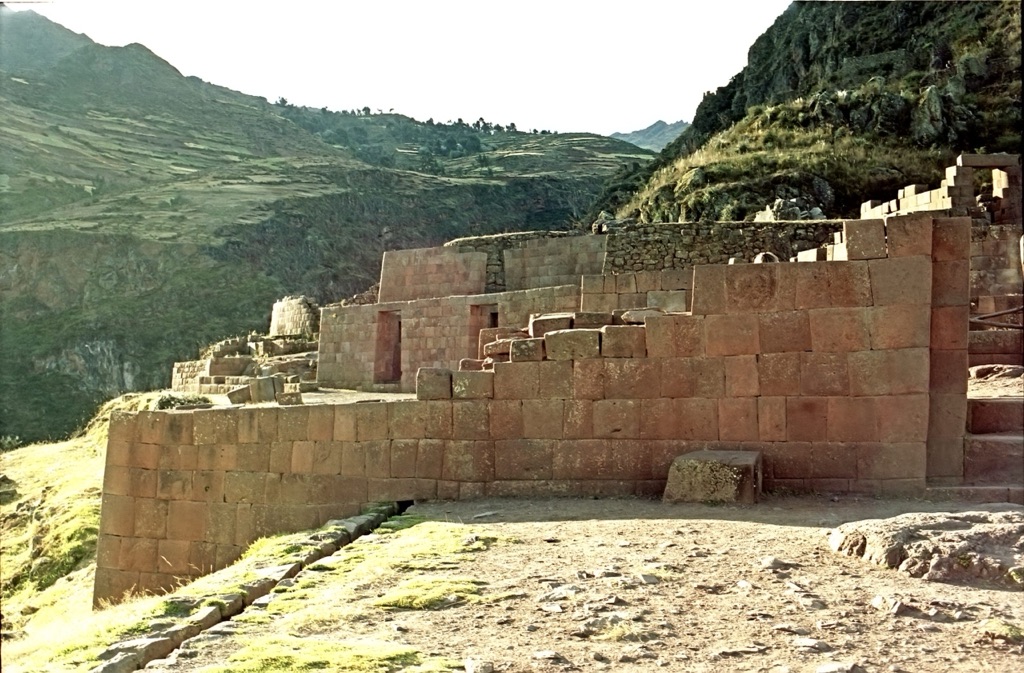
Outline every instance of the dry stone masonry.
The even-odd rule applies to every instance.
[[[977,358],[997,362],[1021,343],[1004,334],[967,329],[972,310],[994,312],[1021,296],[1019,182],[1016,159],[962,156],[941,187],[954,209],[894,215],[866,208],[863,219],[844,222],[609,224],[597,235],[533,234],[463,239],[443,248],[389,252],[384,257],[377,303],[324,306],[319,317],[318,352],[290,354],[310,361],[317,386],[415,392],[417,400],[301,405],[301,391],[278,390],[294,340],[251,336],[220,343],[199,360],[175,365],[174,387],[237,393],[245,380],[250,406],[115,414],[110,423],[94,598],[119,601],[126,592],[161,592],[181,581],[228,565],[255,539],[272,533],[309,529],[357,512],[365,502],[541,495],[706,497],[752,501],[763,488],[918,495],[929,489],[981,488],[1001,499],[1024,502],[1024,486],[992,480],[1024,479],[1024,458],[991,434],[1017,429],[1020,421],[999,404],[967,404],[967,368]],[[309,333],[311,304],[301,298],[285,298],[275,306],[274,334]],[[996,195],[986,211],[960,208],[969,171],[992,166]],[[914,187],[888,209],[899,213],[936,204]],[[700,488],[686,481],[704,473],[729,477]],[[739,263],[759,255],[797,263]]]

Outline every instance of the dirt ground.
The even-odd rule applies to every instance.
[[[636,670],[804,672],[847,671],[1024,671],[1024,644],[987,635],[994,620],[1024,627],[1024,594],[997,586],[930,583],[831,552],[827,545],[828,530],[847,521],[887,517],[906,512],[967,510],[971,505],[843,497],[770,497],[753,506],[669,505],[647,500],[487,500],[417,504],[408,513],[449,524],[478,550],[409,570],[359,576],[318,572],[315,593],[336,596],[330,603],[303,600],[320,614],[297,622],[295,615],[266,608],[266,616],[256,620],[235,619],[216,634],[188,642],[177,659],[154,668],[159,671],[198,671],[224,665],[244,647],[289,636],[295,651],[316,643],[360,640],[410,646],[424,657],[454,661],[473,673],[505,671]],[[387,610],[373,604],[402,581],[424,573],[434,578],[474,580],[484,601],[453,599],[448,607],[430,610]],[[365,563],[398,556],[402,539],[431,524],[420,524],[394,534],[369,536],[348,547]],[[274,595],[276,602],[302,586],[306,569],[293,588]],[[891,613],[892,598],[908,606],[897,615]],[[237,664],[220,670],[265,670]]]

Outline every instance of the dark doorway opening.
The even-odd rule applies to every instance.
[[[401,360],[401,321],[399,312],[379,312],[377,318],[377,328],[375,354],[374,383],[391,383],[400,382],[402,377]]]

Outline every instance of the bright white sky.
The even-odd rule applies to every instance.
[[[657,120],[691,120],[704,92],[726,84],[745,65],[748,48],[788,6],[790,0],[631,0],[627,2],[587,2],[583,0],[333,0],[289,0],[273,4],[256,0],[177,0],[62,0],[23,2],[7,0],[9,8],[33,10],[100,43],[113,46],[140,42],[185,74],[273,101],[282,96],[294,104],[339,110],[356,108],[389,109],[420,119],[514,122],[520,130],[586,131],[604,134],[642,129]]]

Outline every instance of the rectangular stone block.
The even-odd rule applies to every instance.
[[[722,356],[752,354],[760,353],[759,322],[754,316],[738,314],[730,315],[710,315],[705,319],[707,344],[706,351],[708,356]]]
[[[819,353],[860,351],[869,349],[871,344],[867,314],[868,309],[858,308],[832,308],[808,310],[812,350]]]
[[[760,452],[730,451],[697,451],[680,456],[671,464],[663,498],[666,503],[687,502],[734,502],[753,504],[759,500],[763,480],[761,456]]]
[[[661,393],[662,374],[661,369],[662,359],[649,359],[611,358],[605,361],[605,398],[610,399],[634,399],[659,397]]]
[[[494,376],[493,371],[460,371],[452,373],[452,380],[453,398],[457,400],[464,399],[489,399],[493,397],[493,382]]]
[[[792,303],[792,297],[780,297],[779,269],[781,265],[768,263],[769,264],[750,264],[728,265],[726,269],[726,311],[730,313],[754,313],[781,310],[785,308],[792,308],[792,304],[780,306],[787,299]]]
[[[573,328],[578,329],[599,329],[604,326],[613,324],[614,318],[611,310],[607,311],[577,311],[572,314]]]
[[[658,308],[668,312],[688,312],[690,309],[690,292],[687,290],[675,290],[673,291],[654,291],[647,293],[647,306],[653,308]]]
[[[849,220],[843,222],[843,238],[847,248],[848,259],[853,260],[877,259],[886,257],[886,241],[885,222],[880,219],[867,219],[863,220]]]
[[[760,441],[777,442],[783,442],[787,440],[786,419],[786,398],[782,397],[757,397],[758,437]]]
[[[207,535],[206,519],[208,504],[204,502],[178,501],[171,501],[168,507],[167,530],[167,538],[175,540],[204,541]]]
[[[793,352],[801,352],[811,349],[811,337],[809,312],[805,310],[798,311],[768,312],[758,314],[760,349],[760,353]]]
[[[922,441],[911,443],[862,443],[856,445],[857,457],[857,479],[899,479],[920,478],[925,476],[927,459],[926,446]]]
[[[494,400],[489,404],[490,416],[490,439],[518,439],[523,437],[523,413],[521,400]]]
[[[569,360],[561,360],[557,361],[548,361],[537,363],[538,381],[537,399],[568,399],[573,397],[573,362]]]
[[[684,398],[688,397],[711,398],[723,397],[726,393],[724,358],[695,357],[697,358],[666,358],[662,360],[661,385],[661,397],[670,398]]]
[[[639,437],[639,418],[640,404],[638,400],[628,399],[610,399],[606,400],[596,400],[593,404],[593,417],[594,437],[599,438],[612,439],[627,438],[634,439]]]
[[[936,262],[967,260],[970,255],[971,229],[972,222],[970,217],[957,217],[955,218],[937,218],[933,221],[932,244],[932,259]]]
[[[388,478],[391,472],[390,461],[390,440],[382,440],[380,441],[371,441],[361,442],[364,449],[365,461],[365,476],[368,478]]]
[[[545,334],[545,351],[549,360],[577,360],[589,358],[595,358],[600,356],[600,339],[601,331],[594,329],[584,329],[578,330],[573,329],[569,330],[558,330]]]
[[[101,508],[100,531],[101,535],[114,535],[124,537],[134,536],[135,506],[135,499],[131,497],[111,494],[103,494],[101,501]]]
[[[369,441],[387,439],[389,435],[389,404],[377,401],[368,401],[354,404],[354,409],[356,421],[356,440],[361,441]]]
[[[193,411],[193,426],[194,440],[196,445],[213,444],[230,444],[238,441],[237,432],[237,421],[231,410],[223,409],[204,409]]]
[[[166,537],[166,529],[168,506],[168,501],[155,499],[139,499],[135,501],[133,530],[128,534],[136,537],[160,539]]]
[[[518,440],[504,440],[495,442],[494,453],[494,470],[495,478],[501,480],[543,480],[552,478],[553,457],[555,442],[535,439],[522,439]]]
[[[929,420],[929,443],[932,439],[947,438],[961,438],[966,434],[967,404],[967,397],[962,394],[948,394],[934,393],[930,395]]]
[[[788,265],[787,272],[793,278],[794,292],[794,309],[799,310],[813,308],[826,308],[832,306],[829,293],[828,266],[822,262],[812,264],[802,264]]]
[[[600,328],[601,334],[601,356],[609,358],[646,358],[646,330],[644,326],[622,325],[607,325]]]
[[[756,398],[722,398],[718,402],[719,439],[723,441],[755,441],[759,440],[758,404]]]
[[[564,400],[563,405],[563,432],[562,436],[568,439],[581,439],[593,437],[593,403],[589,400]]]
[[[857,477],[857,462],[856,445],[845,443],[813,443],[811,449],[810,471],[809,475],[812,480],[831,479],[852,479]]]
[[[440,479],[442,475],[444,450],[444,440],[424,439],[417,442],[416,465],[416,478],[433,480]]]
[[[515,362],[538,361],[544,360],[545,356],[544,339],[541,337],[537,338],[520,339],[509,341],[509,353],[510,361]]]
[[[947,306],[933,308],[931,312],[931,348],[941,350],[959,350],[968,348],[969,317],[969,306],[965,305]]]
[[[645,319],[646,352],[648,357],[689,357],[705,355],[705,319],[701,316],[666,315],[662,316],[652,315]]]
[[[681,269],[665,269],[661,271],[661,289],[666,291],[677,290],[688,290],[692,289],[693,277],[693,268],[683,268]]]
[[[930,361],[930,389],[932,393],[955,394],[966,394],[968,387],[968,352],[964,350],[932,350]]]
[[[719,437],[718,400],[700,398],[682,398],[674,401],[677,414],[679,418],[679,440],[716,441]]]
[[[786,401],[787,440],[793,442],[818,442],[827,441],[828,399],[824,397],[788,397]]]
[[[928,430],[929,398],[926,394],[898,395],[876,398],[876,410],[878,422],[878,440],[882,442],[926,442]]]
[[[918,215],[893,216],[886,220],[887,251],[888,257],[931,256],[932,244],[932,222],[930,216]]]
[[[931,303],[932,287],[932,264],[929,258],[921,256],[887,259],[875,259],[867,262],[870,273],[872,298],[875,306],[903,305],[907,304],[918,305],[927,305]]]
[[[563,406],[561,400],[524,400],[522,404],[523,431],[522,437],[530,439],[561,439],[563,435]]]
[[[483,400],[465,400],[452,403],[453,438],[467,440],[481,440],[490,439],[490,415],[488,402]]]
[[[960,306],[969,304],[970,298],[970,279],[971,275],[969,261],[965,260],[937,262],[932,265],[932,305],[937,307],[950,306]]]
[[[869,306],[872,302],[872,286],[874,281],[869,272],[869,263],[887,260],[871,260],[867,261],[830,262],[826,263],[825,268],[828,287],[829,305],[833,307],[858,307]]]
[[[788,396],[799,395],[801,391],[800,374],[801,353],[795,352],[791,353],[766,353],[758,356],[760,394],[766,396]]]
[[[494,399],[534,399],[538,398],[540,362],[511,362],[509,363],[495,363],[493,368],[494,376],[493,382],[494,390]]]
[[[388,437],[395,439],[417,439],[425,436],[426,426],[426,415],[427,409],[426,404],[420,401],[397,401],[391,402],[386,405],[388,417]],[[458,372],[462,374],[478,374],[482,372]],[[350,438],[355,440],[355,435]]]
[[[930,308],[926,305],[893,305],[866,308],[866,316],[870,338],[870,348],[875,350],[914,348],[927,348],[930,343]]]
[[[640,408],[640,438],[646,440],[665,440],[674,439],[679,436],[679,421],[673,400],[664,398],[642,400]]]
[[[744,355],[740,356],[733,356],[724,358],[726,392],[727,397],[755,397],[760,395],[759,377],[757,356],[751,355]]]
[[[703,315],[720,314],[726,312],[727,300],[725,281],[726,281],[726,265],[698,265],[694,267],[692,298],[692,314],[697,315]]]
[[[592,359],[590,360],[578,360],[573,362],[573,397],[577,399],[594,400],[605,398],[605,369],[603,360]]]
[[[800,354],[800,386],[801,394],[812,396],[844,396],[850,393],[847,353],[823,353],[811,352]]]
[[[416,389],[417,399],[424,400],[435,400],[452,399],[452,373],[449,369],[422,367],[417,370],[416,379]]]
[[[604,292],[604,277],[600,275],[590,275],[584,274],[581,278],[581,294],[598,294]]]
[[[449,440],[445,442],[442,470],[442,479],[449,481],[474,482],[485,482],[492,481],[495,477],[494,466],[494,442],[488,441]]]
[[[875,397],[830,397],[827,403],[827,440],[834,442],[873,442],[878,441],[878,417]]]

